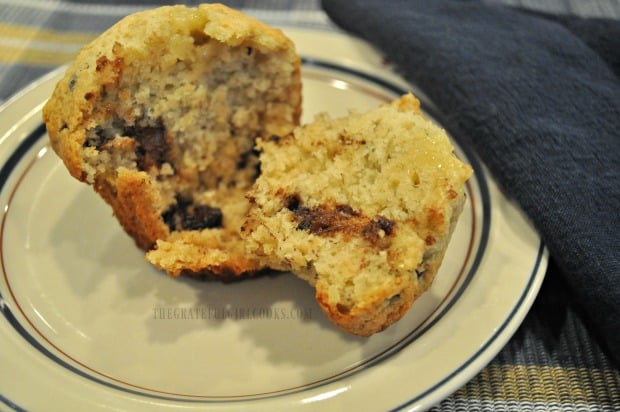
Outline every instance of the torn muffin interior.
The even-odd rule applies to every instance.
[[[162,197],[162,217],[171,215],[171,210],[188,210],[189,203],[220,209],[225,202],[235,198],[255,180],[258,169],[258,161],[254,146],[255,138],[271,131],[265,131],[264,126],[278,97],[286,94],[287,82],[273,76],[280,72],[281,59],[277,56],[264,55],[246,46],[232,48],[215,41],[202,40],[194,53],[173,60],[170,64],[144,68],[139,65],[124,67],[118,85],[104,87],[93,111],[109,114],[109,108],[113,108],[112,117],[88,130],[84,144],[87,181],[92,182],[96,179],[115,180],[120,167],[148,173]],[[203,228],[197,220],[200,214],[194,214],[189,226],[185,228],[186,219],[177,219],[174,225],[168,225],[173,230],[195,230]],[[293,123],[294,114],[291,108],[278,107],[288,122]],[[173,45],[168,45],[167,62],[174,50]],[[218,227],[210,224],[209,219],[204,219],[203,227]],[[104,67],[110,64],[105,58],[98,62]],[[210,58],[201,59],[205,54]]]
[[[312,122],[279,139],[259,142],[262,173],[248,194],[252,205],[242,232],[247,241],[249,250],[267,260],[271,266],[297,274],[315,287],[317,301],[330,319],[347,332],[365,336],[378,332],[402,317],[415,299],[428,288],[437,272],[465,199],[464,184],[471,174],[471,168],[458,159],[446,133],[420,113],[418,101],[410,94],[391,103],[365,113],[352,113],[337,120],[323,113]]]

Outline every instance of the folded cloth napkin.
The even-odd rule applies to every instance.
[[[434,0],[394,0],[387,2],[368,0],[323,0],[321,5],[335,23],[372,43],[433,101],[439,110],[441,122],[461,144],[472,148],[485,163],[505,191],[517,201],[536,226],[563,275],[611,355],[620,361],[620,93],[619,62],[620,22],[611,20],[557,19],[502,6],[495,6],[476,1]]]

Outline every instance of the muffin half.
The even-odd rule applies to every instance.
[[[465,183],[472,173],[472,168],[457,158],[445,132],[421,114],[418,101],[410,93],[390,104],[365,113],[354,113],[334,120],[326,114],[318,116],[313,123],[298,128],[291,134],[259,141],[261,172],[249,195],[252,206],[242,232],[247,239],[249,252],[263,259],[270,267],[293,272],[315,287],[316,299],[326,314],[336,325],[353,334],[367,336],[382,330],[402,317],[412,304],[430,285],[438,270],[465,200]]]
[[[245,251],[239,232],[249,205],[244,195],[258,174],[258,158],[254,148],[256,138],[287,134],[299,123],[301,108],[300,60],[291,41],[280,31],[221,5],[202,5],[197,8],[179,6],[163,7],[130,15],[101,35],[79,53],[44,108],[43,114],[52,146],[74,177],[91,185],[111,207],[124,229],[147,254],[147,259],[173,276],[181,273],[227,275],[251,273],[262,268],[260,261]]]

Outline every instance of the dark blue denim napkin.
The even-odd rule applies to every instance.
[[[536,226],[563,276],[612,356],[620,360],[620,139],[620,21],[545,16],[477,1],[435,0],[395,0],[383,2],[368,0],[323,0],[322,6],[335,23],[372,43],[433,101],[440,111],[440,121],[460,143],[473,149],[487,165],[506,193],[517,201]]]

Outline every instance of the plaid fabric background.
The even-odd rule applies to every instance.
[[[461,389],[435,407],[434,411],[620,411],[620,372],[599,344],[596,337],[588,327],[588,321],[579,309],[562,279],[556,275],[557,270],[550,270],[541,291],[525,321],[507,345],[490,364]],[[16,1],[0,0],[0,103],[5,100],[38,77],[71,60],[79,48],[125,15],[159,3],[155,1],[131,1],[24,0]],[[322,12],[318,1],[270,0],[232,0],[223,2],[271,24],[284,26],[291,25],[322,30],[338,30]],[[620,0],[489,0],[487,2],[500,3],[553,13],[572,14],[587,17],[603,17],[620,18]],[[193,1],[184,2],[169,1],[175,3],[197,4]]]

